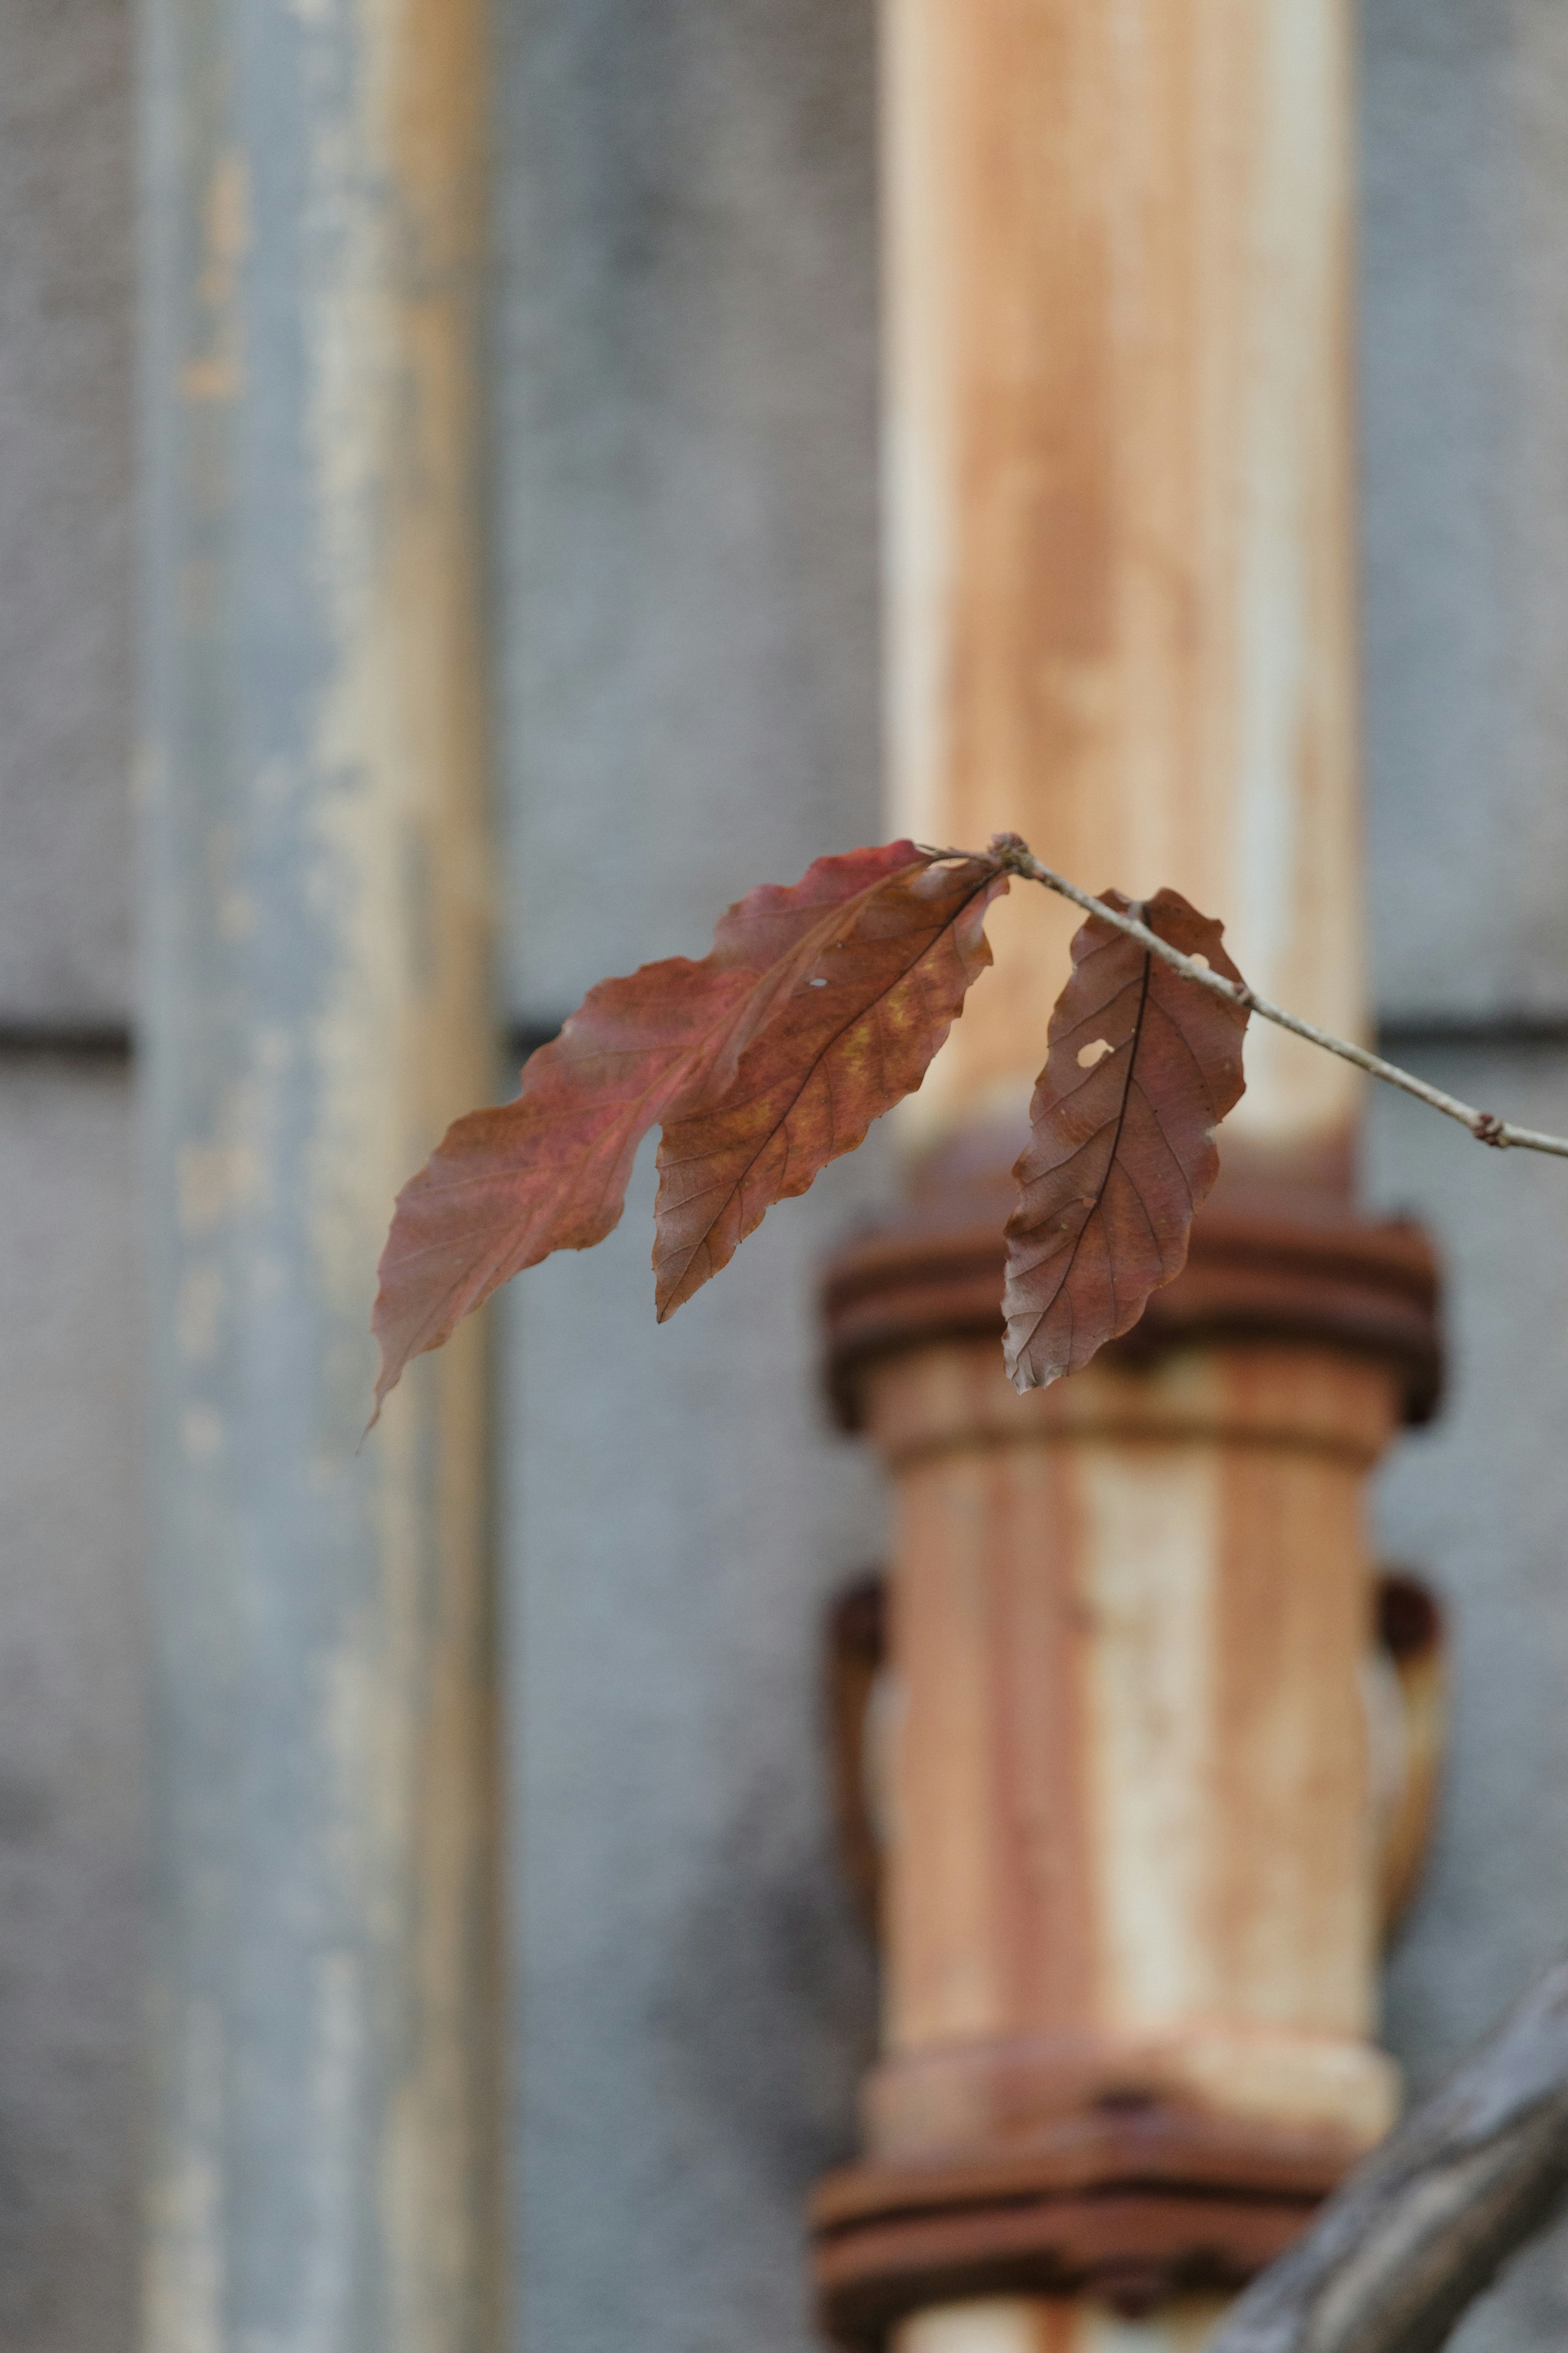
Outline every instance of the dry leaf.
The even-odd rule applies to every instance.
[[[441,1345],[461,1319],[514,1274],[558,1250],[591,1247],[617,1225],[637,1147],[649,1128],[684,1101],[727,1086],[747,1048],[775,1018],[815,966],[887,884],[923,874],[931,856],[906,841],[818,860],[795,886],[757,888],[725,913],[707,959],[669,959],[595,987],[556,1039],[529,1058],[515,1101],[459,1118],[423,1169],[401,1192],[383,1256],[374,1324],[383,1353],[375,1410],[413,1356]]]
[[[841,936],[827,944],[771,1023],[751,1044],[731,1075],[721,1073],[666,1118],[659,1151],[655,1261],[658,1314],[663,1320],[725,1264],[774,1202],[805,1192],[826,1162],[858,1146],[871,1122],[919,1085],[974,980],[992,960],[983,926],[987,907],[1008,881],[989,856],[912,869],[863,901]]]
[[[1172,1280],[1186,1262],[1190,1221],[1218,1174],[1213,1130],[1243,1093],[1242,1043],[1247,1015],[1182,976],[1123,934],[1091,916],[1073,942],[1074,972],[1052,1012],[1048,1056],[1031,1104],[1031,1140],[1015,1169],[1022,1198],[1007,1225],[1006,1362],[1019,1390],[1046,1385],[1085,1364],[1103,1343],[1134,1325],[1152,1291]],[[1103,893],[1107,904],[1138,916],[1162,938],[1231,979],[1241,978],[1221,945],[1223,927],[1165,889],[1142,907],[1112,891]]]

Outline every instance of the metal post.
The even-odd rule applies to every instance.
[[[492,1646],[485,1563],[483,1339],[472,1331],[416,1370],[358,1456],[374,1366],[367,1326],[377,1253],[396,1182],[489,1082],[477,335],[482,195],[483,21],[479,0],[144,0],[146,1050],[152,1226],[155,1811],[154,2067],[146,2335],[150,2353],[475,2353],[500,2343]]]
[[[918,1215],[840,1255],[826,1293],[836,1395],[883,1454],[896,1493],[878,1784],[884,1793],[884,2052],[865,2090],[866,2159],[821,2186],[814,2208],[820,2307],[843,2343],[913,2353],[1073,2353],[1136,2343],[1167,2353],[1200,2343],[1225,2295],[1274,2256],[1394,2113],[1397,2079],[1376,2048],[1374,1787],[1363,1696],[1373,1625],[1364,1484],[1399,1420],[1431,1410],[1436,1366],[1433,1267],[1418,1235],[1358,1220],[1352,1190],[1360,1082],[1289,1039],[1248,1038],[1248,1093],[1221,1139],[1225,1176],[1194,1227],[1190,1261],[1123,1346],[1047,1392],[1016,1396],[1000,1361],[1001,1224],[1072,917],[1017,892],[988,926],[1007,950],[910,1111]],[[1009,828],[1068,872],[1143,894],[1169,882],[1221,919],[1247,976],[1343,1030],[1364,1020],[1354,722],[1348,313],[1351,13],[1346,0],[884,0],[890,830],[966,846]]]

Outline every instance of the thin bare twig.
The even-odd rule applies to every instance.
[[[1568,1158],[1568,1139],[1519,1126],[1469,1104],[1376,1055],[1270,1003],[1248,987],[1239,987],[1169,944],[1136,918],[1116,910],[1043,864],[1018,837],[1003,835],[994,840],[989,853],[1008,871],[1036,882],[1067,899],[1136,941],[1187,979],[1415,1097],[1465,1126],[1476,1139],[1497,1149],[1515,1147]],[[951,850],[933,853],[944,858],[970,855]]]

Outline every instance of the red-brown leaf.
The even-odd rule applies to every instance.
[[[399,1197],[381,1264],[374,1325],[383,1352],[375,1410],[414,1356],[441,1345],[461,1319],[514,1274],[559,1249],[586,1249],[616,1225],[640,1138],[678,1103],[728,1082],[750,1042],[770,1025],[814,965],[890,879],[923,872],[931,856],[903,841],[817,860],[794,887],[762,886],[730,909],[717,927],[713,950],[701,963],[675,957],[597,986],[553,1041],[529,1058],[515,1101],[461,1117]]]
[[[1242,1043],[1247,1016],[1178,974],[1103,920],[1090,916],[1072,943],[1074,971],[1052,1014],[1048,1056],[1031,1106],[1031,1139],[1015,1171],[1022,1198],[1007,1226],[1007,1368],[1019,1390],[1043,1386],[1086,1364],[1102,1344],[1134,1324],[1152,1291],[1173,1279],[1186,1262],[1190,1221],[1218,1174],[1214,1128],[1243,1093]],[[1106,903],[1136,915],[1173,945],[1233,980],[1241,978],[1221,944],[1223,928],[1166,889],[1142,907],[1107,891]]]
[[[843,936],[829,944],[726,1081],[722,1072],[666,1119],[660,1145],[655,1259],[658,1311],[662,1321],[720,1270],[775,1201],[803,1193],[827,1162],[859,1145],[871,1121],[919,1085],[974,980],[992,959],[983,927],[987,906],[1008,881],[989,856],[910,871],[865,900]]]

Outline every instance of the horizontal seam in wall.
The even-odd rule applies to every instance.
[[[1396,1015],[1376,1025],[1375,1048],[1385,1054],[1430,1049],[1506,1049],[1527,1047],[1568,1050],[1568,1015],[1510,1014],[1495,1016]],[[559,1036],[564,1019],[538,1016],[512,1022],[506,1032],[509,1050],[520,1061]]]
[[[1520,1014],[1473,1017],[1408,1014],[1391,1018],[1378,1024],[1377,1046],[1384,1053],[1445,1050],[1568,1049],[1568,1016]]]
[[[1568,1049],[1568,1017],[1512,1015],[1479,1018],[1401,1016],[1378,1025],[1376,1045],[1384,1052],[1451,1049]],[[132,1059],[135,1040],[132,1025],[126,1022],[0,1018],[0,1062],[51,1059],[121,1063]],[[507,1055],[520,1062],[560,1035],[562,1021],[538,1018],[509,1024],[503,1034]]]
[[[106,1021],[23,1020],[0,1018],[0,1063],[49,1060],[116,1065],[128,1063],[132,1057],[133,1039],[129,1023]]]

